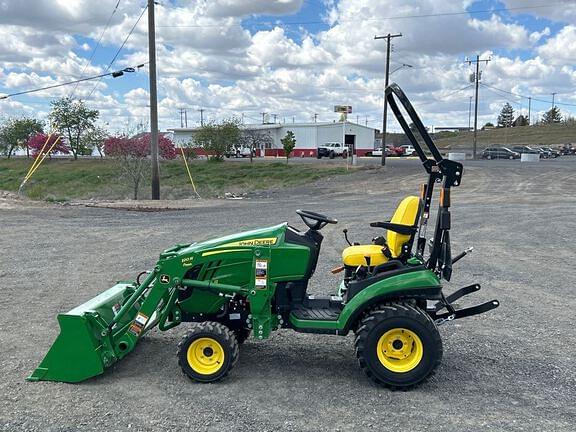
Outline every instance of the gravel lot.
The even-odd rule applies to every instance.
[[[336,216],[341,223],[325,227],[323,250],[310,292],[330,294],[337,288],[337,278],[328,271],[337,264],[344,242],[341,230],[348,226],[352,240],[367,241],[376,233],[367,223],[388,217],[403,194],[415,193],[424,173],[416,161],[390,161],[385,169],[363,171],[350,176],[324,180],[310,187],[261,194],[242,201],[206,202],[205,206],[185,210],[150,213],[76,206],[63,207],[0,201],[0,243],[4,252],[0,262],[0,335],[2,379],[0,383],[0,430],[99,431],[131,430],[266,431],[403,430],[458,431],[495,430],[574,431],[576,426],[576,318],[574,248],[576,159],[564,158],[528,165],[513,161],[468,162],[462,186],[453,190],[453,254],[473,244],[475,252],[455,265],[454,280],[444,288],[447,293],[477,280],[484,288],[461,304],[499,299],[502,305],[497,310],[440,327],[444,342],[444,359],[435,377],[411,392],[392,392],[372,385],[356,364],[352,337],[306,335],[287,331],[276,332],[267,342],[250,341],[241,347],[239,363],[225,382],[207,385],[192,384],[180,371],[175,355],[177,343],[186,330],[186,324],[166,333],[153,330],[134,352],[103,375],[77,385],[57,383],[29,383],[24,380],[40,361],[58,333],[57,313],[66,311],[108,288],[117,280],[131,277],[153,265],[159,252],[174,243],[197,240],[287,220],[302,227],[294,209],[302,207]]]

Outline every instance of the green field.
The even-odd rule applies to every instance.
[[[347,174],[345,167],[323,164],[288,164],[281,162],[260,161],[256,163],[227,161],[218,163],[202,161],[193,161],[190,166],[196,187],[203,198],[213,198],[228,192],[238,193],[281,188],[305,184],[325,177]],[[24,190],[25,195],[33,199],[55,201],[67,201],[73,199],[132,199],[133,184],[130,179],[123,176],[120,168],[114,160],[106,159],[89,159],[81,160],[60,159],[45,161],[29,181]],[[190,198],[194,196],[182,159],[172,161],[163,161],[160,166],[161,180],[161,195],[163,199],[177,199]],[[0,190],[16,191],[32,162],[25,159],[0,159]],[[147,179],[140,186],[139,199],[150,199],[150,183]]]
[[[535,146],[539,145],[552,146],[558,146],[565,143],[576,142],[576,125],[560,123],[562,124],[529,126],[506,128],[502,128],[478,131],[478,148],[481,149],[493,145],[509,146],[514,145],[524,145]],[[441,148],[451,149],[460,148],[471,148],[473,140],[473,132],[460,132],[456,136],[436,140],[437,145]]]

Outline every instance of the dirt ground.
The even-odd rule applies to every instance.
[[[576,159],[564,158],[529,165],[514,161],[467,162],[462,186],[453,191],[453,253],[474,245],[475,252],[455,265],[455,275],[444,292],[478,281],[483,290],[462,301],[462,306],[498,298],[502,305],[493,312],[441,326],[445,357],[435,377],[411,392],[394,392],[372,385],[356,364],[352,336],[310,335],[281,330],[265,342],[249,341],[241,347],[239,363],[224,382],[206,385],[193,384],[180,372],[175,355],[177,343],[186,331],[186,324],[165,333],[155,330],[142,340],[133,353],[99,377],[74,385],[48,382],[30,383],[24,379],[39,363],[58,333],[57,313],[67,311],[111,286],[118,279],[130,278],[154,264],[159,252],[175,243],[195,241],[286,220],[301,227],[295,208],[305,208],[335,216],[341,223],[325,227],[323,250],[310,292],[327,294],[335,291],[338,279],[328,271],[337,264],[345,243],[341,231],[346,226],[353,241],[367,241],[378,232],[367,223],[388,218],[401,196],[415,192],[424,175],[417,161],[391,161],[385,169],[363,171],[344,178],[326,179],[307,187],[260,194],[245,200],[210,202],[184,210],[157,212],[141,212],[79,206],[37,205],[0,196],[0,348],[0,431],[164,431],[345,431],[349,430],[438,431],[574,431],[576,427],[576,299],[574,254]]]

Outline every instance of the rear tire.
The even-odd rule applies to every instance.
[[[191,324],[192,328],[179,344],[177,354],[179,364],[182,370],[191,380],[203,383],[219,381],[225,377],[237,362],[239,353],[238,343],[234,332],[221,323],[207,321]]]
[[[492,156],[491,155],[487,155],[486,158],[487,160],[491,160],[492,158]]]
[[[383,305],[369,313],[360,323],[356,333],[355,347],[359,365],[370,379],[380,385],[394,389],[407,389],[421,383],[434,373],[440,363],[443,351],[441,338],[435,324],[427,314],[417,307],[401,303],[395,303],[387,305]]]

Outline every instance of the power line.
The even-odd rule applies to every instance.
[[[104,35],[108,29],[112,20],[112,19],[116,12],[120,4],[121,0],[118,0],[111,14],[106,23],[105,27],[100,36],[89,58],[85,62],[82,70],[80,76],[82,78],[87,67],[92,61],[97,50],[102,40]],[[69,98],[72,98],[78,86],[77,82],[76,85],[69,95]]]
[[[500,92],[512,95],[518,97],[544,103],[550,103],[550,100],[547,100],[535,98],[530,96],[526,96],[521,94],[509,91],[492,86],[487,84],[481,83],[482,86],[496,90]],[[557,102],[555,102],[555,105],[561,105],[565,106],[576,107],[576,104]]]
[[[145,6],[142,11],[140,15],[134,24],[126,37],[116,52],[114,56],[104,71],[108,72],[124,47],[130,37],[143,16],[149,6]],[[90,92],[87,98],[88,100],[92,95],[96,89],[100,82],[99,80]]]
[[[121,70],[106,73],[94,76],[72,81],[34,89],[18,92],[0,96],[0,100],[9,98],[15,96],[37,92],[69,85],[76,84],[80,82],[88,81],[97,79],[100,80],[106,76],[121,77],[125,72],[130,73],[134,72],[144,66],[145,63],[132,67],[128,67]]]
[[[487,13],[506,12],[520,10],[529,10],[547,8],[557,5],[565,4],[565,2],[557,2],[531,6],[523,6],[508,8],[496,8],[481,10],[477,10],[457,12],[447,12],[398,16],[352,20],[339,20],[338,23],[345,23],[394,20],[426,18],[448,16],[471,15]],[[273,25],[280,27],[298,25],[303,25],[326,24],[326,22],[321,20],[312,20],[308,21],[295,21],[280,23],[273,23],[269,22],[261,23],[261,25]],[[159,28],[199,28],[222,27],[222,24],[191,24],[189,25],[166,25],[156,26]],[[228,27],[238,26],[242,27],[242,23],[228,25]]]

